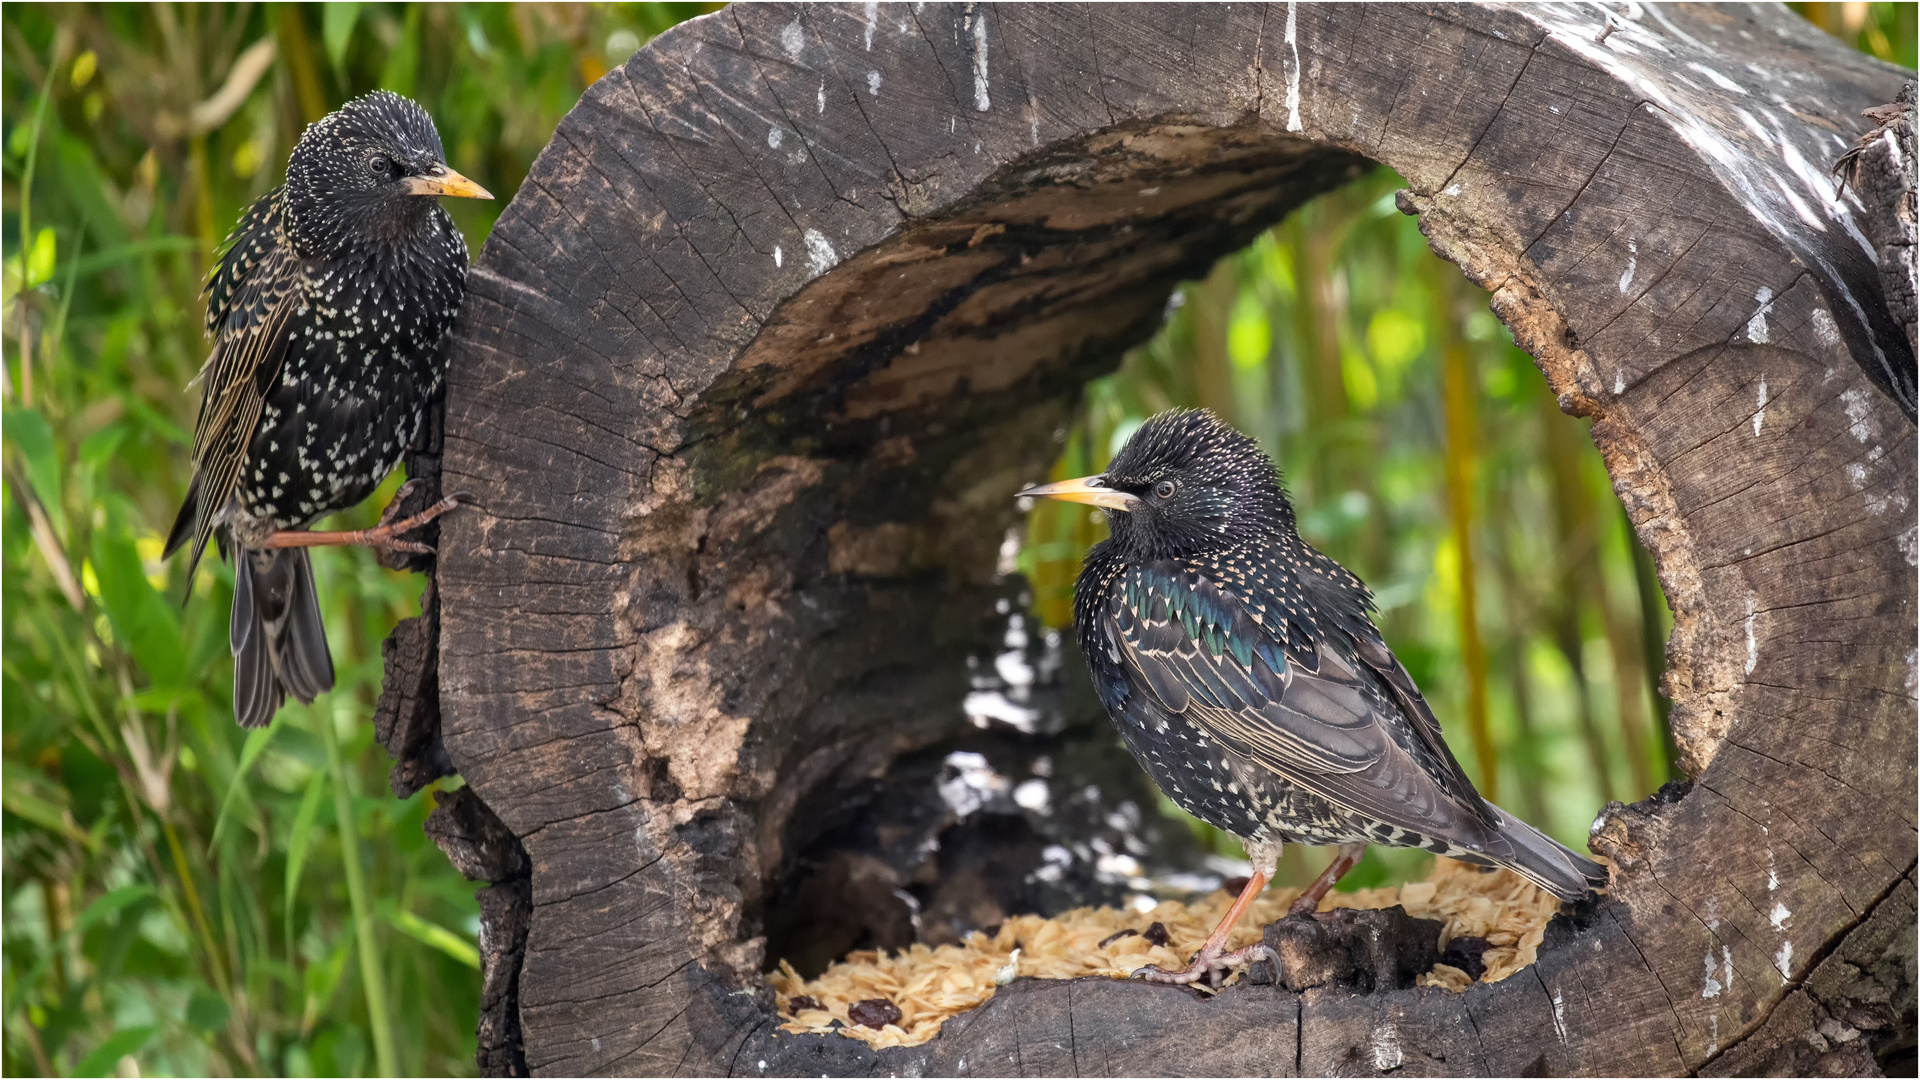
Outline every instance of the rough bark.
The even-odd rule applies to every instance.
[[[1899,90],[1900,72],[1855,55],[1774,7],[1586,9],[1392,5],[736,7],[670,31],[586,93],[489,238],[456,334],[446,422],[445,486],[473,490],[485,510],[445,518],[438,569],[440,734],[452,762],[531,860],[517,1009],[526,1067],[537,1073],[1671,1073],[1805,1067],[1865,1071],[1912,1039],[1912,943],[1887,928],[1911,916],[1915,829],[1914,350],[1888,308],[1856,195],[1836,200],[1825,169]],[[1665,688],[1689,786],[1601,814],[1593,842],[1619,867],[1607,902],[1553,928],[1532,971],[1466,992],[1236,986],[1214,999],[1137,983],[1016,983],[925,1046],[876,1054],[849,1038],[782,1036],[760,983],[769,892],[818,830],[807,813],[962,728],[968,655],[990,654],[1002,624],[995,578],[1018,484],[1042,475],[1080,386],[1156,328],[1169,290],[1371,159],[1397,169],[1432,246],[1481,284],[1570,411],[1586,417],[1675,613]]]

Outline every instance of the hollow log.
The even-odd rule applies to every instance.
[[[444,487],[473,491],[482,508],[444,518],[437,569],[437,668],[405,649],[406,716],[438,716],[438,747],[467,782],[464,837],[494,818],[524,848],[525,869],[492,868],[485,1067],[539,1073],[844,1074],[1860,1073],[1912,1058],[1915,966],[1915,358],[1902,323],[1889,313],[1863,202],[1837,195],[1827,167],[1874,124],[1861,111],[1896,100],[1904,73],[1853,53],[1776,6],[1124,5],[761,5],[734,7],[671,30],[591,88],[562,124],[485,245],[455,337],[444,426]],[[1569,412],[1585,417],[1674,611],[1665,688],[1686,781],[1636,805],[1598,807],[1592,843],[1616,868],[1604,902],[1554,924],[1532,970],[1466,991],[1238,985],[1215,997],[1133,983],[1020,981],[922,1046],[876,1052],[848,1037],[783,1035],[762,973],[770,914],[799,853],[862,806],[890,765],[966,732],[967,656],[990,655],[1006,623],[1002,551],[1017,524],[1012,492],[1045,473],[1081,388],[1158,327],[1171,289],[1374,161],[1395,169],[1431,246],[1483,287]]]

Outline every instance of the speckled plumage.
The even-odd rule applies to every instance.
[[[463,237],[436,200],[407,189],[411,178],[448,176],[438,132],[423,108],[399,95],[376,91],[309,126],[290,157],[286,183],[257,200],[237,223],[207,284],[207,325],[216,340],[201,377],[204,395],[195,433],[193,481],[168,541],[169,553],[191,540],[194,564],[216,532],[245,552],[237,590],[231,638],[236,658],[236,711],[243,724],[265,723],[288,690],[305,701],[332,685],[332,671],[303,550],[258,548],[273,533],[306,528],[321,517],[356,504],[375,490],[418,436],[445,374],[442,342],[463,301],[469,257]]]
[[[1109,509],[1114,534],[1090,551],[1076,588],[1075,625],[1100,698],[1136,758],[1176,804],[1262,850],[1280,843],[1413,846],[1478,862],[1505,865],[1569,900],[1606,881],[1605,871],[1480,798],[1447,748],[1430,707],[1371,622],[1372,596],[1355,576],[1301,540],[1275,468],[1255,444],[1203,411],[1175,411],[1148,420],[1094,485],[1133,497],[1128,509]]]

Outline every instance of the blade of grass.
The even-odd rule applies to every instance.
[[[186,236],[160,236],[115,246],[73,261],[73,277],[83,277],[116,267],[143,255],[167,252],[189,252],[198,250],[199,240]]]
[[[397,1076],[384,975],[381,966],[371,902],[363,876],[357,830],[353,810],[353,795],[340,748],[334,716],[324,712],[317,717],[332,779],[344,870],[375,1051],[377,1071],[382,1076]]]
[[[315,769],[297,812],[288,840],[284,896],[285,933],[288,955],[292,957],[293,927],[295,902],[308,851],[311,834],[327,785],[327,772]]]
[[[449,956],[476,971],[482,967],[477,947],[473,943],[445,928],[404,909],[388,909],[382,913],[385,921],[414,939]]]
[[[34,235],[31,226],[31,196],[41,137],[58,59],[57,55],[50,56],[46,78],[37,97],[26,157],[17,190],[19,234],[24,266],[25,247],[33,243]],[[32,340],[25,316],[25,289],[20,297],[21,306],[16,315],[20,345],[21,375],[20,389],[22,404],[33,407],[32,356]]]
[[[259,756],[267,747],[281,727],[280,715],[276,714],[275,718],[268,726],[250,731],[246,738],[239,761],[220,807],[209,841],[209,852],[218,842],[235,800],[245,797],[246,777]]]

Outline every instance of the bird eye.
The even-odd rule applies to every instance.
[[[369,171],[376,175],[386,175],[391,169],[391,162],[384,156],[375,155],[368,163]]]
[[[1172,497],[1175,493],[1177,489],[1176,483],[1171,480],[1162,480],[1156,486],[1154,490],[1156,496],[1161,499],[1167,499]]]

